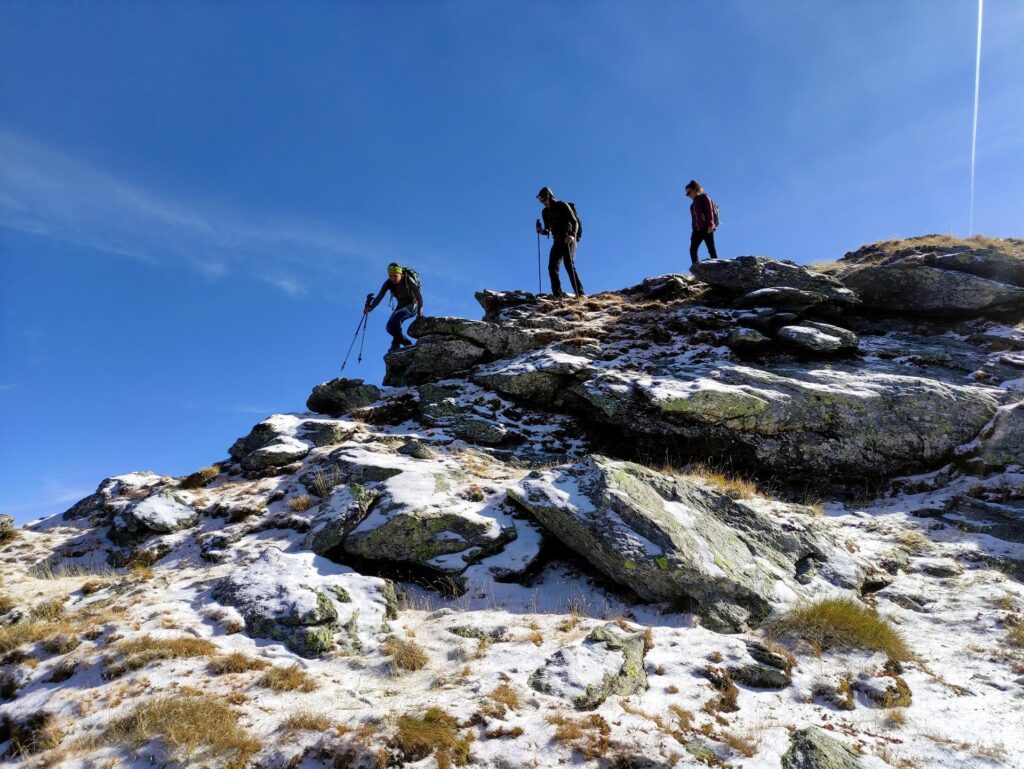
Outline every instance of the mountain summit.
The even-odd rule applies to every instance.
[[[425,316],[410,326],[416,345],[389,353],[383,386],[340,377],[314,387],[305,413],[272,415],[232,444],[225,459],[180,479],[143,471],[110,478],[65,513],[16,529],[4,524],[0,608],[0,750],[27,766],[477,767],[970,767],[1011,766],[1024,751],[1020,722],[1024,685],[1024,241],[928,237],[870,245],[814,269],[755,255],[700,263],[688,274],[663,275],[619,291],[562,301],[521,291],[480,291],[483,320]]]

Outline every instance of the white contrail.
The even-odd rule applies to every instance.
[[[971,155],[970,210],[968,236],[973,235],[973,214],[974,208],[975,186],[976,144],[979,106],[980,65],[981,57],[982,23],[982,16],[983,0],[978,1],[978,23],[974,102],[973,122]]]

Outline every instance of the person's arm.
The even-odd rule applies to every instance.
[[[710,231],[713,227],[713,212],[710,197],[706,194],[700,195],[699,217],[700,229],[703,231]]]
[[[420,287],[416,286],[412,286],[412,293],[417,306],[417,316],[420,317],[423,315],[423,300],[421,292]]]
[[[542,211],[543,228],[540,233],[546,236],[550,235],[551,231],[550,217],[549,215],[550,207],[545,207]]]
[[[371,311],[378,306],[389,289],[389,281],[386,280],[382,286],[376,298],[367,304],[366,309],[367,312]]]
[[[563,203],[567,217],[567,235],[570,237],[575,238],[579,228],[578,225],[578,221],[571,207],[568,203]]]

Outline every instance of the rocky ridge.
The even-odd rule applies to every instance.
[[[441,702],[475,743],[474,766],[525,766],[550,753],[596,766],[878,766],[895,744],[870,712],[908,706],[911,688],[923,722],[950,713],[942,691],[966,691],[996,710],[1015,711],[1024,692],[1009,663],[970,662],[952,684],[933,672],[958,653],[927,641],[938,620],[958,623],[960,644],[990,646],[994,631],[1021,616],[1024,553],[1024,286],[1015,256],[988,248],[894,252],[864,247],[824,273],[760,256],[699,264],[692,275],[657,276],[627,289],[563,303],[522,291],[478,293],[484,319],[423,318],[409,329],[417,345],[388,355],[384,386],[340,378],[315,386],[304,413],[272,415],[232,444],[224,461],[183,479],[139,472],[109,479],[63,514],[32,524],[7,546],[6,582],[24,589],[0,614],[8,628],[35,621],[26,590],[63,591],[72,615],[118,609],[89,639],[62,655],[33,643],[5,647],[1,739],[12,740],[38,712],[99,734],[105,719],[79,704],[57,706],[48,678],[72,657],[76,664],[60,689],[73,694],[102,671],[121,636],[196,634],[229,649],[309,671],[353,714],[346,726],[293,740],[265,740],[252,766],[323,766],[428,765],[399,739],[384,714],[396,685],[410,714],[428,700]],[[843,651],[805,662],[807,649],[791,638],[788,651],[772,642],[772,619],[794,606],[837,594],[874,604],[931,656],[895,670],[875,653]],[[274,731],[278,709],[297,706],[301,694],[260,695],[266,709],[241,708],[252,729]],[[736,730],[766,704],[783,714],[778,727],[763,727],[749,756]],[[932,739],[904,735],[926,766],[973,766],[970,758],[949,759]],[[965,617],[998,586],[1005,609],[973,624]],[[421,645],[427,667],[396,672],[397,648]],[[125,682],[188,670],[186,661],[156,663]],[[677,730],[647,711],[672,705],[689,714]],[[96,761],[121,755],[124,747],[98,742],[83,754]],[[516,709],[487,699],[502,686],[518,692]],[[585,736],[558,738],[568,718]],[[224,680],[213,676],[203,690],[223,694]],[[102,575],[91,591],[77,575]],[[956,583],[956,596],[933,589]]]

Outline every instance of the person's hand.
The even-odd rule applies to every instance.
[[[565,244],[569,246],[573,245],[574,241],[575,243],[575,238],[571,235],[567,235],[565,239]]]
[[[542,227],[538,224],[536,226],[536,232],[537,234],[541,234],[544,232],[543,231]]]

